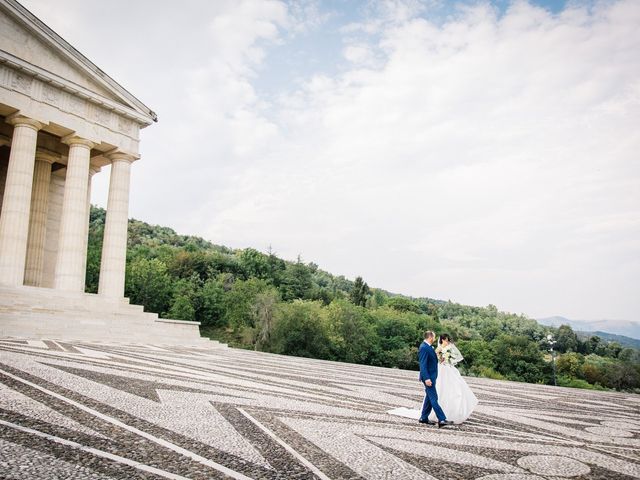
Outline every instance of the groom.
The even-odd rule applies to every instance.
[[[448,421],[438,402],[438,398],[436,388],[436,382],[438,374],[438,359],[432,345],[435,339],[435,333],[432,331],[426,331],[424,335],[424,340],[419,348],[418,357],[420,368],[420,380],[423,384],[425,388],[425,396],[422,408],[421,416],[418,422],[434,426],[436,422],[430,421],[428,418],[433,408],[438,419],[438,428],[453,424],[453,422]]]

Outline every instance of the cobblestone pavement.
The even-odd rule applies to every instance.
[[[481,402],[472,416],[464,425],[441,429],[385,413],[395,407],[417,408],[422,399],[416,372],[327,362],[224,348],[181,348],[144,345],[117,345],[0,339],[0,478],[7,479],[160,479],[261,478],[296,479],[476,479],[507,480],[640,478],[640,395],[587,391],[471,378],[467,380]]]

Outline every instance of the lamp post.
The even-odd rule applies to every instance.
[[[551,334],[547,334],[547,340],[549,344],[549,351],[551,352],[552,358],[553,372],[553,376],[554,386],[557,386],[556,377],[556,366],[555,361],[556,353],[553,347],[556,342]]]

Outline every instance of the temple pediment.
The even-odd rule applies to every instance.
[[[63,91],[75,93],[97,105],[101,105],[112,111],[122,110],[125,116],[135,120],[141,126],[147,125],[156,120],[156,114],[151,110],[22,6],[13,0],[0,0],[0,63],[22,73],[22,76],[13,75],[10,86],[17,90],[26,88],[34,78],[49,88],[51,98],[59,91]],[[45,98],[48,92],[44,92]]]

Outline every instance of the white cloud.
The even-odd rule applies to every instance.
[[[630,296],[619,302],[619,292],[638,280],[639,199],[638,186],[639,112],[638,87],[640,35],[632,31],[640,12],[635,2],[597,5],[592,11],[578,5],[556,15],[522,2],[514,4],[501,16],[486,4],[467,8],[441,25],[411,15],[385,25],[378,45],[347,45],[346,57],[358,65],[373,48],[386,52],[386,61],[380,69],[364,69],[359,65],[335,78],[320,76],[310,79],[305,88],[288,97],[278,112],[281,137],[263,155],[270,160],[255,169],[243,170],[232,190],[216,198],[220,215],[207,232],[235,238],[239,245],[273,246],[292,258],[298,251],[333,271],[364,275],[372,284],[398,291],[483,304],[492,302],[513,310],[541,314],[569,311],[577,317],[628,316],[640,305]],[[621,267],[635,262],[636,268]]]
[[[519,1],[502,12],[485,3],[462,6],[448,16],[430,20],[430,2],[408,1],[370,2],[360,21],[344,26],[336,61],[348,60],[337,75],[319,72],[295,86],[283,83],[276,100],[261,98],[257,90],[262,70],[270,67],[272,46],[293,42],[331,17],[321,2],[235,1],[203,2],[198,10],[141,2],[135,8],[151,16],[152,27],[130,20],[138,28],[117,33],[106,49],[98,25],[80,19],[69,40],[159,112],[160,123],[143,132],[143,161],[135,165],[131,207],[134,216],[207,237],[217,243],[266,249],[269,245],[289,259],[299,254],[336,273],[364,277],[370,284],[394,291],[499,307],[538,316],[558,314],[576,318],[637,318],[640,298],[632,290],[640,281],[640,130],[640,33],[640,5],[634,0],[571,4],[558,15]],[[106,175],[100,174],[95,198],[104,198]],[[84,13],[87,3],[76,2],[74,9]]]
[[[373,51],[368,45],[364,44],[348,44],[344,49],[343,53],[346,59],[350,62],[366,66],[372,66],[375,60]]]
[[[320,0],[290,0],[287,5],[288,7],[288,20],[287,25],[288,29],[293,35],[307,32],[318,28],[333,16],[332,12],[324,12],[322,9],[322,4]]]

